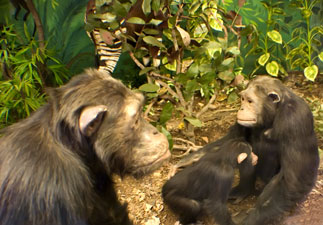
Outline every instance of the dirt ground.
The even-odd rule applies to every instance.
[[[156,172],[141,179],[137,180],[128,176],[122,180],[118,177],[115,177],[118,194],[121,201],[128,203],[128,209],[131,218],[135,224],[150,225],[171,225],[175,224],[177,220],[175,215],[164,205],[161,196],[161,189],[167,178],[168,173],[171,167],[181,158],[177,157],[184,152],[179,150],[174,150],[173,155],[171,160]],[[323,225],[323,153],[321,153],[321,159],[318,177],[316,184],[312,191],[304,202],[300,204],[291,212],[286,213],[275,225]],[[203,145],[216,140],[224,135],[229,127],[235,122],[235,117],[239,104],[229,105],[225,102],[221,103],[217,102],[212,109],[203,115],[204,126],[195,130],[196,145]],[[313,109],[316,117],[316,128],[320,122],[320,125],[322,129],[323,82],[318,82],[313,85],[299,78],[292,77],[285,81],[285,84],[294,90],[294,92],[305,99]],[[229,203],[228,206],[233,215],[238,214],[240,211],[249,209],[254,206],[256,200],[256,196],[251,196],[240,203],[234,205]],[[167,125],[168,129],[174,137],[186,138],[182,131],[178,129],[179,119],[174,117]],[[323,150],[323,140],[322,133],[317,133],[320,149]],[[211,220],[206,219],[202,222],[208,225],[212,224]],[[316,114],[321,113],[320,117]]]

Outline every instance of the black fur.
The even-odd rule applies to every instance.
[[[232,198],[244,198],[254,191],[256,177],[260,177],[267,184],[258,198],[255,209],[251,211],[243,223],[245,225],[262,225],[276,218],[285,211],[289,210],[304,199],[314,186],[316,180],[319,161],[318,148],[316,136],[314,131],[313,116],[310,109],[304,100],[296,95],[278,80],[268,77],[258,77],[251,82],[245,91],[257,97],[261,102],[256,106],[261,108],[259,116],[262,122],[253,127],[245,127],[237,123],[231,127],[229,133],[221,139],[204,147],[204,151],[207,152],[231,139],[242,138],[252,146],[253,151],[258,157],[258,163],[254,173],[250,175],[249,171],[240,170],[240,183],[230,194]],[[273,103],[272,96],[267,94],[275,91],[280,98],[279,103]]]
[[[238,166],[240,167],[249,168],[249,170],[253,170],[251,155],[251,146],[248,144],[238,139],[236,140],[231,139],[221,146],[219,150],[207,152],[201,159],[194,164],[182,170],[165,183],[162,190],[162,195],[166,204],[180,217],[180,222],[183,224],[195,223],[198,217],[204,213],[213,217],[215,221],[221,225],[234,225],[231,216],[226,206],[227,201],[232,185],[234,174],[234,169],[238,167],[237,158],[241,153],[247,153],[248,157]]]

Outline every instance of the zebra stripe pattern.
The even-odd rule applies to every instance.
[[[119,30],[113,31],[114,32],[105,30],[104,33],[108,33],[108,41],[104,41],[102,37],[99,29],[95,29],[90,32],[87,32],[88,35],[94,43],[95,47],[96,54],[98,57],[98,70],[107,72],[110,74],[112,74],[116,66],[121,54],[122,50],[122,43],[118,37],[120,36],[121,32],[125,32],[127,28],[120,28]],[[95,0],[90,0],[87,6],[87,10],[85,16],[85,23],[87,23],[87,16],[90,14],[96,14],[96,9]],[[102,20],[103,23],[107,21]],[[124,22],[122,20],[121,24]]]
[[[98,55],[99,59],[99,65],[98,70],[105,71],[109,73],[110,74],[112,74],[115,68],[121,54],[122,48],[122,43],[119,39],[115,38],[112,45],[111,46],[109,45],[103,40],[99,31],[100,30],[94,30],[93,29],[92,34],[91,36],[93,41],[95,45],[96,53]]]

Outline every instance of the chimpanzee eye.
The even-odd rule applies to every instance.
[[[253,103],[253,101],[249,99],[248,102],[249,103]]]
[[[244,101],[244,97],[241,97],[241,100]]]

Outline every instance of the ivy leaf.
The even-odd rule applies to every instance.
[[[323,62],[323,52],[321,52],[318,56],[321,61]]]
[[[143,0],[142,7],[142,9],[145,15],[147,15],[151,13],[151,0]]]
[[[281,35],[278,31],[274,30],[267,33],[267,34],[270,38],[271,40],[279,44],[282,44],[282,37]]]
[[[272,76],[273,76],[277,77],[278,75],[279,70],[279,66],[277,62],[275,61],[273,61],[269,63],[266,66],[266,71]]]
[[[162,48],[165,48],[165,46],[159,41],[154,37],[152,36],[146,36],[143,38],[144,42],[146,42],[148,44]]]
[[[222,65],[227,66],[233,62],[234,62],[234,58],[230,57],[228,59],[227,57],[224,61],[223,59]]]
[[[185,117],[184,119],[186,120],[191,124],[196,127],[202,127],[203,125],[201,121],[199,119],[191,117]]]
[[[142,19],[138,17],[133,17],[129,18],[126,22],[135,24],[139,24],[144,25],[145,23],[146,22]]]
[[[189,33],[180,27],[178,26],[176,26],[177,31],[179,32],[182,39],[184,45],[187,46],[189,45],[191,40],[190,37]]]
[[[234,46],[229,48],[226,50],[234,55],[239,55],[240,53],[240,51],[238,47],[236,46]]]
[[[211,41],[206,44],[205,45],[206,50],[207,48],[207,52],[210,57],[214,57],[215,52],[217,52],[217,51],[221,53],[222,51],[222,46],[219,42],[213,41]]]
[[[304,69],[304,73],[305,77],[311,81],[315,82],[314,81],[318,73],[318,67],[315,65],[311,65],[313,66],[309,66]]]
[[[146,83],[148,84],[144,84],[139,87],[139,90],[146,92],[155,92],[159,90],[159,86],[155,85],[156,84],[152,84]]]
[[[259,57],[258,62],[261,66],[264,66],[267,62],[270,57],[270,53],[267,53],[263,54],[263,55]]]

